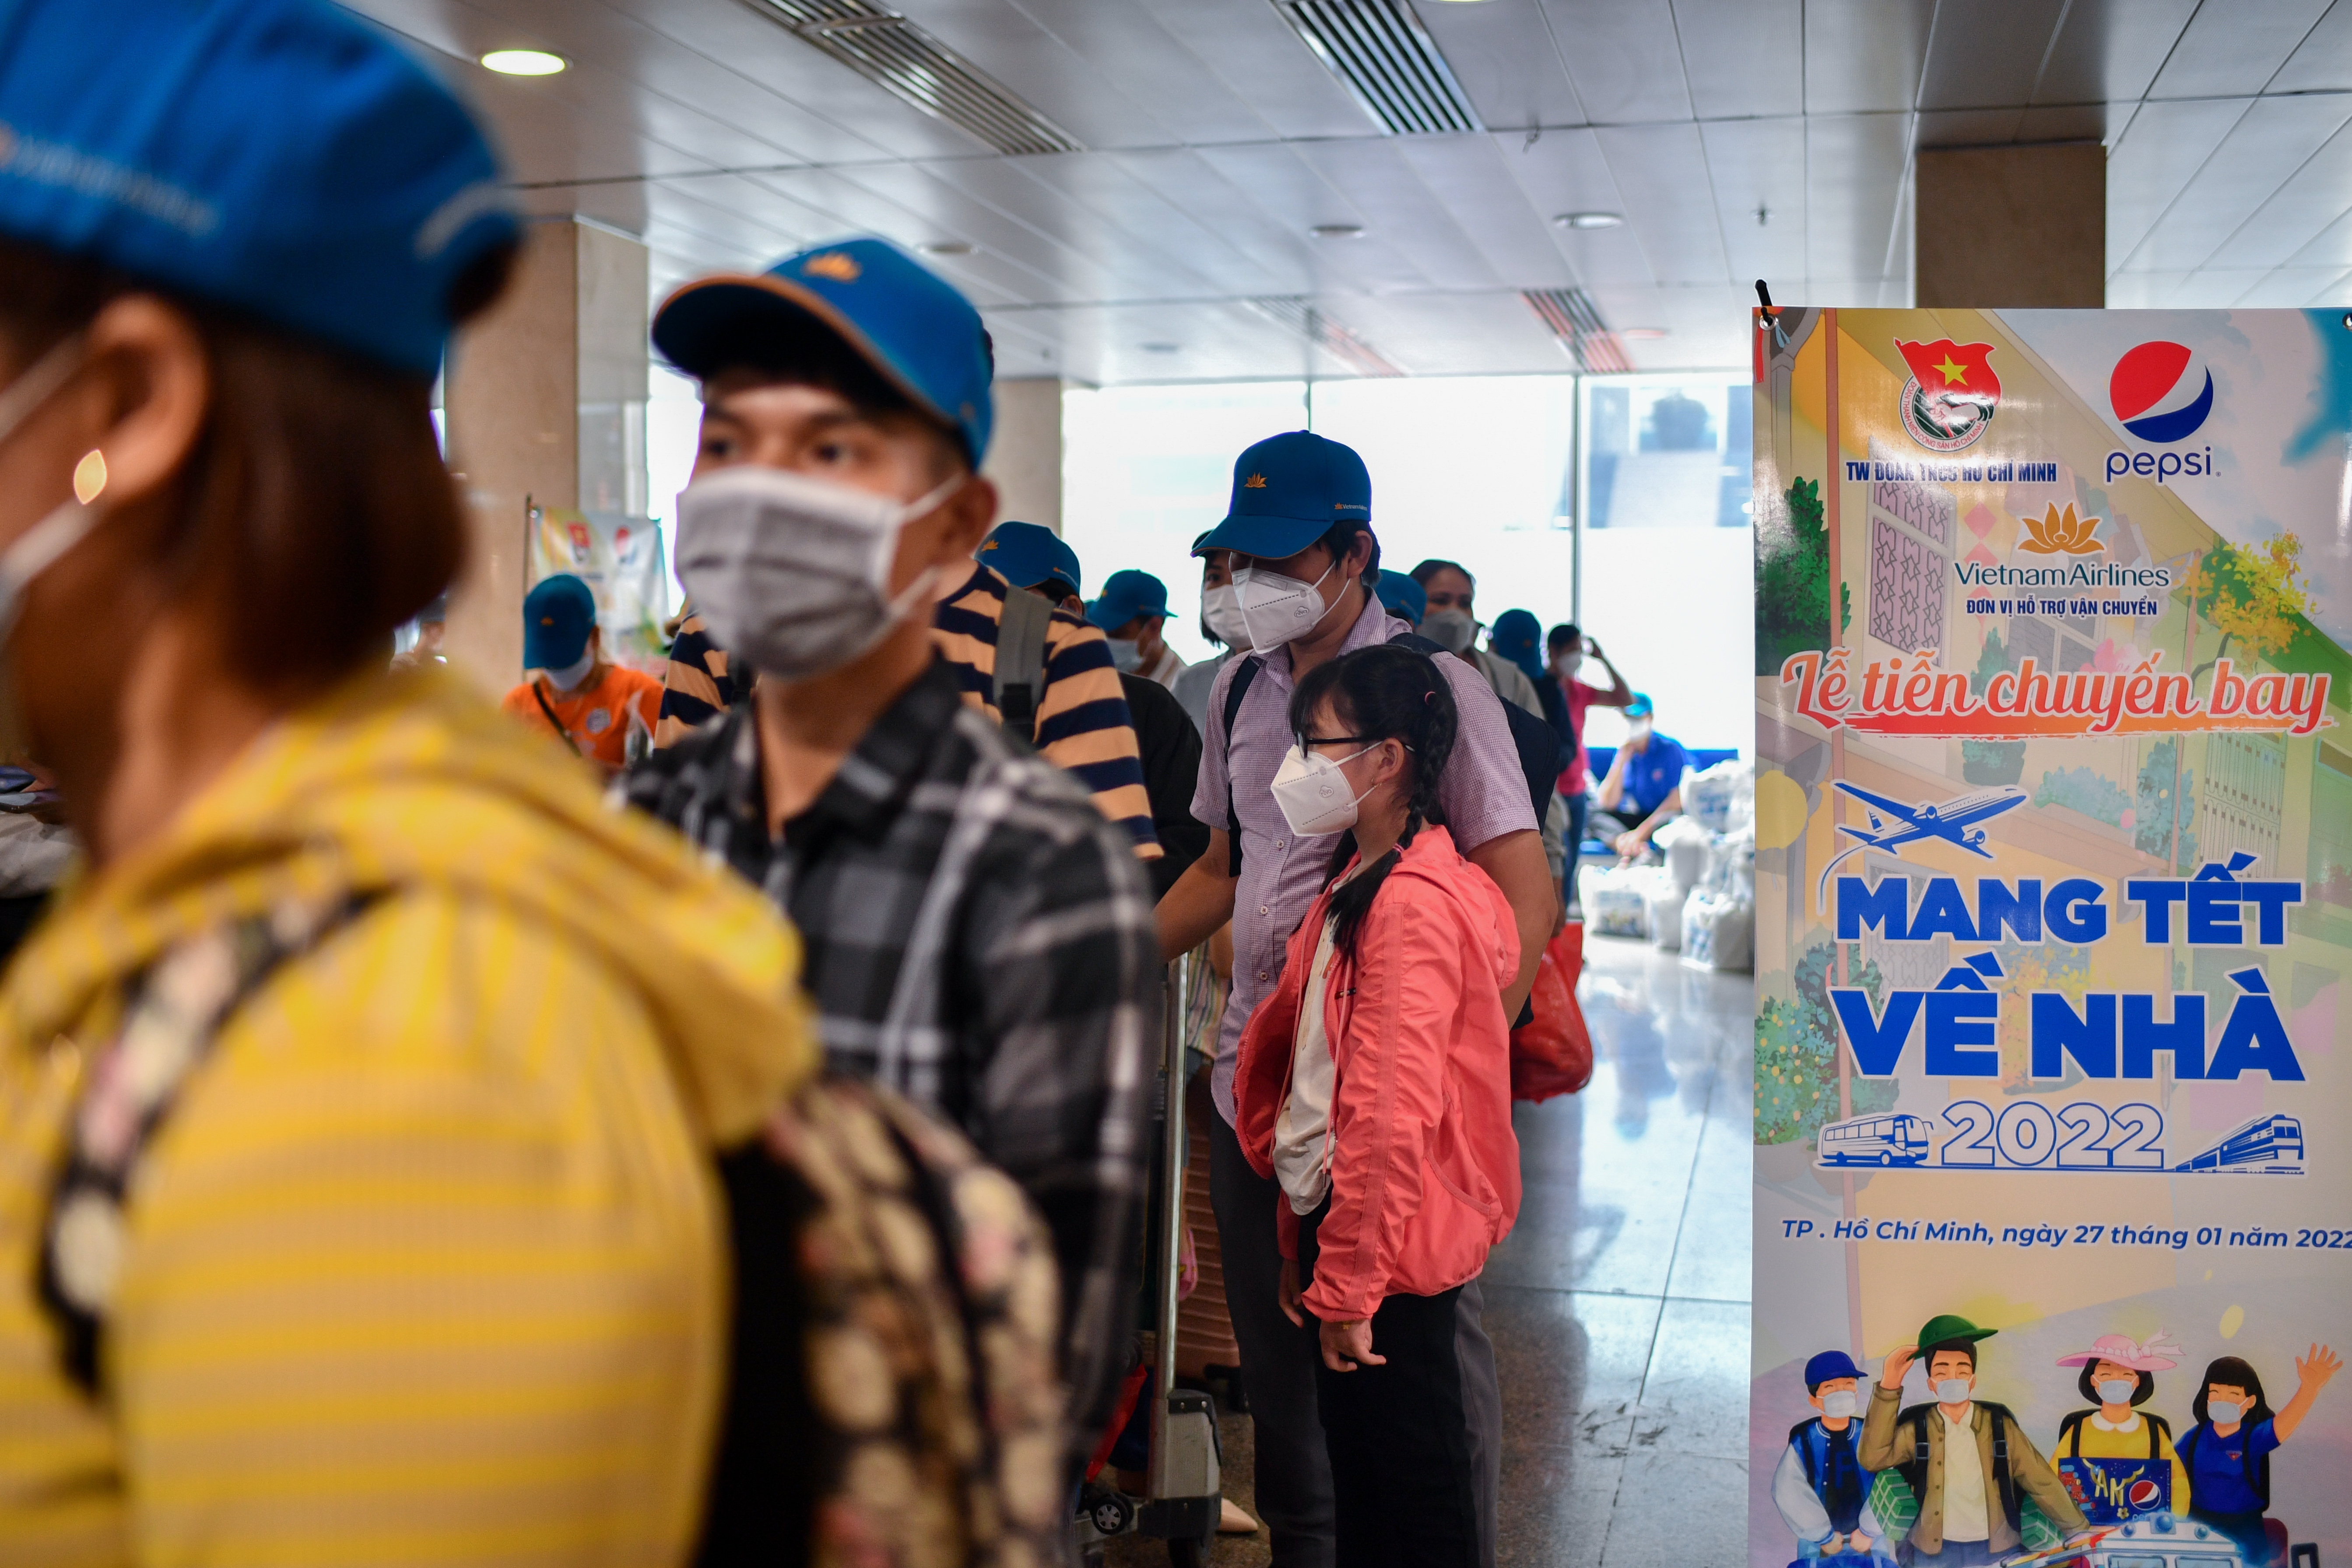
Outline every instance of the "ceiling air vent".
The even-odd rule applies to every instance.
[[[1606,328],[1591,297],[1582,289],[1524,290],[1521,297],[1568,350],[1580,369],[1588,373],[1630,372],[1634,368],[1615,334]]]
[[[1083,151],[1080,143],[1035,109],[1021,100],[974,65],[902,16],[862,0],[749,0],[754,7],[780,20],[797,36],[922,111],[956,125],[1000,153],[1016,155]]]
[[[1276,7],[1328,68],[1349,89],[1364,110],[1391,135],[1478,132],[1483,128],[1469,100],[1407,0],[1274,0]]]
[[[1408,373],[1390,361],[1345,325],[1328,317],[1307,300],[1292,297],[1251,299],[1245,302],[1251,310],[1309,344],[1321,349],[1366,377],[1402,376]]]

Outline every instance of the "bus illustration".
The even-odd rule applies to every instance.
[[[2178,1172],[2303,1174],[2304,1132],[2298,1118],[2273,1113],[2250,1120],[2207,1150],[2173,1168]]]
[[[1930,1119],[1909,1113],[1888,1113],[1823,1126],[1817,1143],[1817,1163],[1825,1166],[1866,1165],[1883,1167],[1914,1167],[1926,1162],[1931,1151],[1930,1129],[1935,1125]]]

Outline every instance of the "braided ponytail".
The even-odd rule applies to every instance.
[[[1335,951],[1352,960],[1357,934],[1388,874],[1424,824],[1443,821],[1438,787],[1456,739],[1458,718],[1451,689],[1432,658],[1411,649],[1382,645],[1358,650],[1317,668],[1297,685],[1288,713],[1294,734],[1305,735],[1314,711],[1328,699],[1349,730],[1366,744],[1394,739],[1405,745],[1410,781],[1404,826],[1397,845],[1334,893],[1328,906]],[[1326,873],[1327,889],[1358,852],[1353,828],[1340,835]]]

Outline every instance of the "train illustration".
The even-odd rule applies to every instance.
[[[1930,1129],[1935,1125],[1930,1119],[1909,1113],[1889,1113],[1823,1126],[1817,1143],[1817,1163],[1829,1166],[1863,1165],[1891,1168],[1917,1166],[1926,1162],[1931,1151]]]
[[[2303,1127],[2298,1118],[2282,1114],[2269,1114],[2248,1121],[2208,1149],[2174,1167],[2177,1172],[2302,1174],[2305,1151]]]

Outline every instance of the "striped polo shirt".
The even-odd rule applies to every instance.
[[[1104,634],[1079,617],[1056,609],[1048,623],[1044,689],[1036,717],[1036,749],[1045,760],[1078,777],[1106,817],[1128,831],[1141,859],[1160,858],[1137,742],[1122,687]],[[934,619],[933,637],[965,701],[999,724],[993,678],[997,637],[1009,585],[999,574],[975,563],[972,575],[940,604]],[[731,672],[726,657],[689,606],[677,623],[654,744],[662,749],[749,697],[749,671]]]

